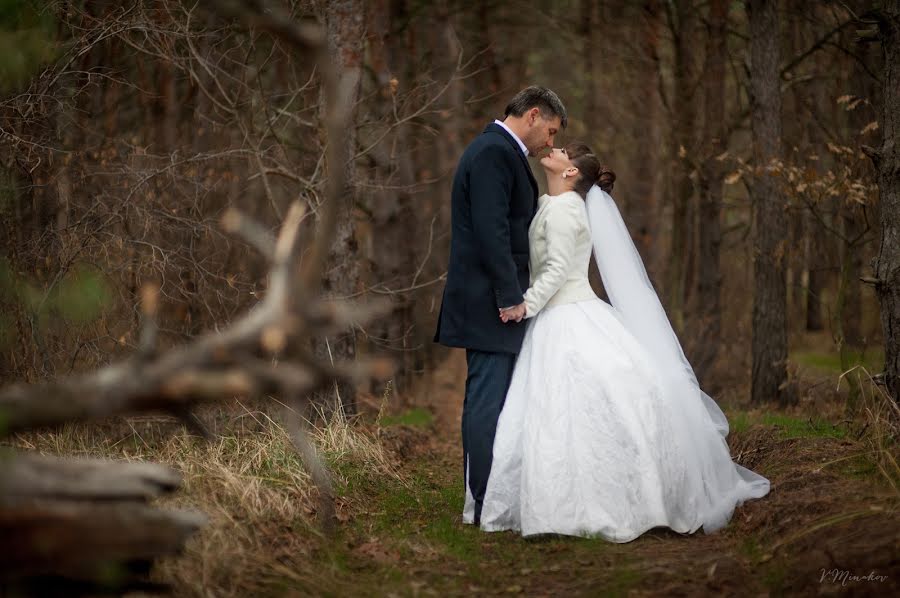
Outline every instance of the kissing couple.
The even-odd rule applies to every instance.
[[[616,177],[585,144],[574,143],[555,149],[552,140],[567,124],[567,111],[557,95],[545,87],[531,86],[517,93],[506,106],[504,118],[491,123],[462,153],[452,184],[450,257],[435,341],[447,346],[465,348],[468,369],[462,420],[465,492],[464,523],[478,525],[484,531],[516,530],[524,536],[547,534],[600,537],[613,542],[629,542],[654,527],[666,527],[679,533],[714,532],[727,524],[738,504],[768,494],[769,480],[733,462],[726,441],[728,423],[719,406],[701,390],[611,195]],[[610,303],[595,296],[587,277],[592,252]],[[547,179],[547,194],[540,196],[527,156],[539,157]]]

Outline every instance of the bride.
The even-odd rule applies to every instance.
[[[547,533],[601,537],[614,542],[629,542],[653,527],[664,526],[681,533],[712,532],[727,524],[737,504],[768,494],[769,481],[732,461],[725,439],[729,426],[720,408],[700,389],[609,192],[616,176],[604,169],[587,146],[573,143],[540,159],[547,176],[549,194],[541,197],[529,233],[532,284],[525,294],[526,318],[531,318],[500,417],[493,448],[493,460],[479,525],[484,531],[517,530],[525,536]],[[588,268],[592,247],[610,303],[597,298],[588,282]],[[469,494],[463,520],[473,522],[473,501]]]

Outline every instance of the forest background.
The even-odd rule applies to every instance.
[[[141,351],[150,302],[158,352],[193,344],[203,333],[223,329],[266,298],[273,275],[253,236],[229,234],[228,215],[242,214],[262,236],[279,234],[298,201],[306,210],[296,223],[302,235],[313,236],[327,208],[329,178],[345,182],[320,279],[322,297],[346,303],[383,302],[379,317],[308,338],[312,353],[328,364],[390,359],[393,373],[376,377],[336,375],[333,385],[318,385],[303,415],[317,414],[317,446],[347,486],[346,505],[363,502],[336,454],[391,479],[405,479],[392,463],[410,456],[412,471],[429,470],[452,449],[464,376],[459,354],[431,342],[449,257],[450,181],[461,152],[520,88],[535,83],[555,89],[568,107],[570,125],[556,141],[585,140],[617,174],[614,196],[702,386],[724,406],[733,422],[732,447],[753,464],[798,450],[772,442],[824,437],[833,442],[809,459],[863,457],[865,483],[896,490],[896,402],[898,354],[886,327],[900,316],[900,303],[884,304],[883,297],[897,297],[897,249],[882,242],[898,229],[879,199],[892,179],[895,208],[897,176],[876,170],[888,109],[893,69],[884,34],[897,3],[821,1],[555,1],[283,0],[267,3],[293,24],[321,24],[326,52],[342,77],[341,93],[350,106],[340,165],[329,159],[328,95],[321,61],[295,48],[263,18],[242,19],[261,3],[158,0],[0,0],[0,370],[4,384],[35,385],[97,371]],[[172,448],[173,422],[155,416],[18,436],[13,444],[52,453],[162,459],[190,476],[206,476],[195,446]],[[280,462],[311,503],[287,514],[260,500],[254,508],[312,521],[318,489],[294,458],[267,402],[251,409],[238,399],[200,412],[199,430],[221,440],[254,433],[261,446],[285,451]],[[369,527],[343,549],[376,562],[405,550],[381,538],[373,549]],[[740,537],[745,571],[767,564],[765,540]],[[272,587],[272,575],[238,583],[223,570],[211,576],[226,589]],[[161,577],[184,590],[197,582],[183,563],[168,565]],[[266,479],[238,456],[221,454],[223,471]],[[318,590],[338,587],[339,566],[332,577],[289,582]],[[297,268],[318,258],[311,247],[296,254]],[[208,559],[215,542],[207,536],[194,551]],[[365,455],[334,441],[337,428]],[[659,584],[654,575],[637,575],[628,584]],[[783,590],[790,575],[780,569],[771,582]],[[263,541],[246,532],[242,551]]]

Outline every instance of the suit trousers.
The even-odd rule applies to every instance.
[[[464,477],[475,503],[475,523],[478,524],[485,495],[492,462],[494,439],[498,420],[512,376],[517,355],[512,353],[486,352],[468,349],[466,353],[468,370],[462,418],[462,435],[464,467]]]

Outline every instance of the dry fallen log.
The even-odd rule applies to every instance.
[[[42,583],[42,577],[64,579],[120,591],[139,583],[155,558],[179,553],[188,537],[205,524],[205,517],[198,512],[163,510],[139,503],[69,502],[51,502],[4,506],[0,511],[0,536],[4,537],[0,549],[0,575],[7,587],[16,588]]]
[[[25,593],[48,593],[77,586],[119,591],[144,586],[143,580],[154,558],[179,553],[187,538],[204,524],[206,518],[198,511],[164,510],[146,505],[147,501],[174,491],[180,486],[181,476],[169,467],[150,463],[119,463],[100,460],[66,459],[35,455],[19,455],[11,453],[0,459],[0,566],[0,579],[6,588]]]
[[[181,482],[181,475],[170,468],[155,463],[121,463],[102,460],[73,459],[61,460],[57,458],[37,455],[13,455],[0,459],[0,505],[14,504],[25,501],[42,500],[99,500],[146,501],[177,489]]]

